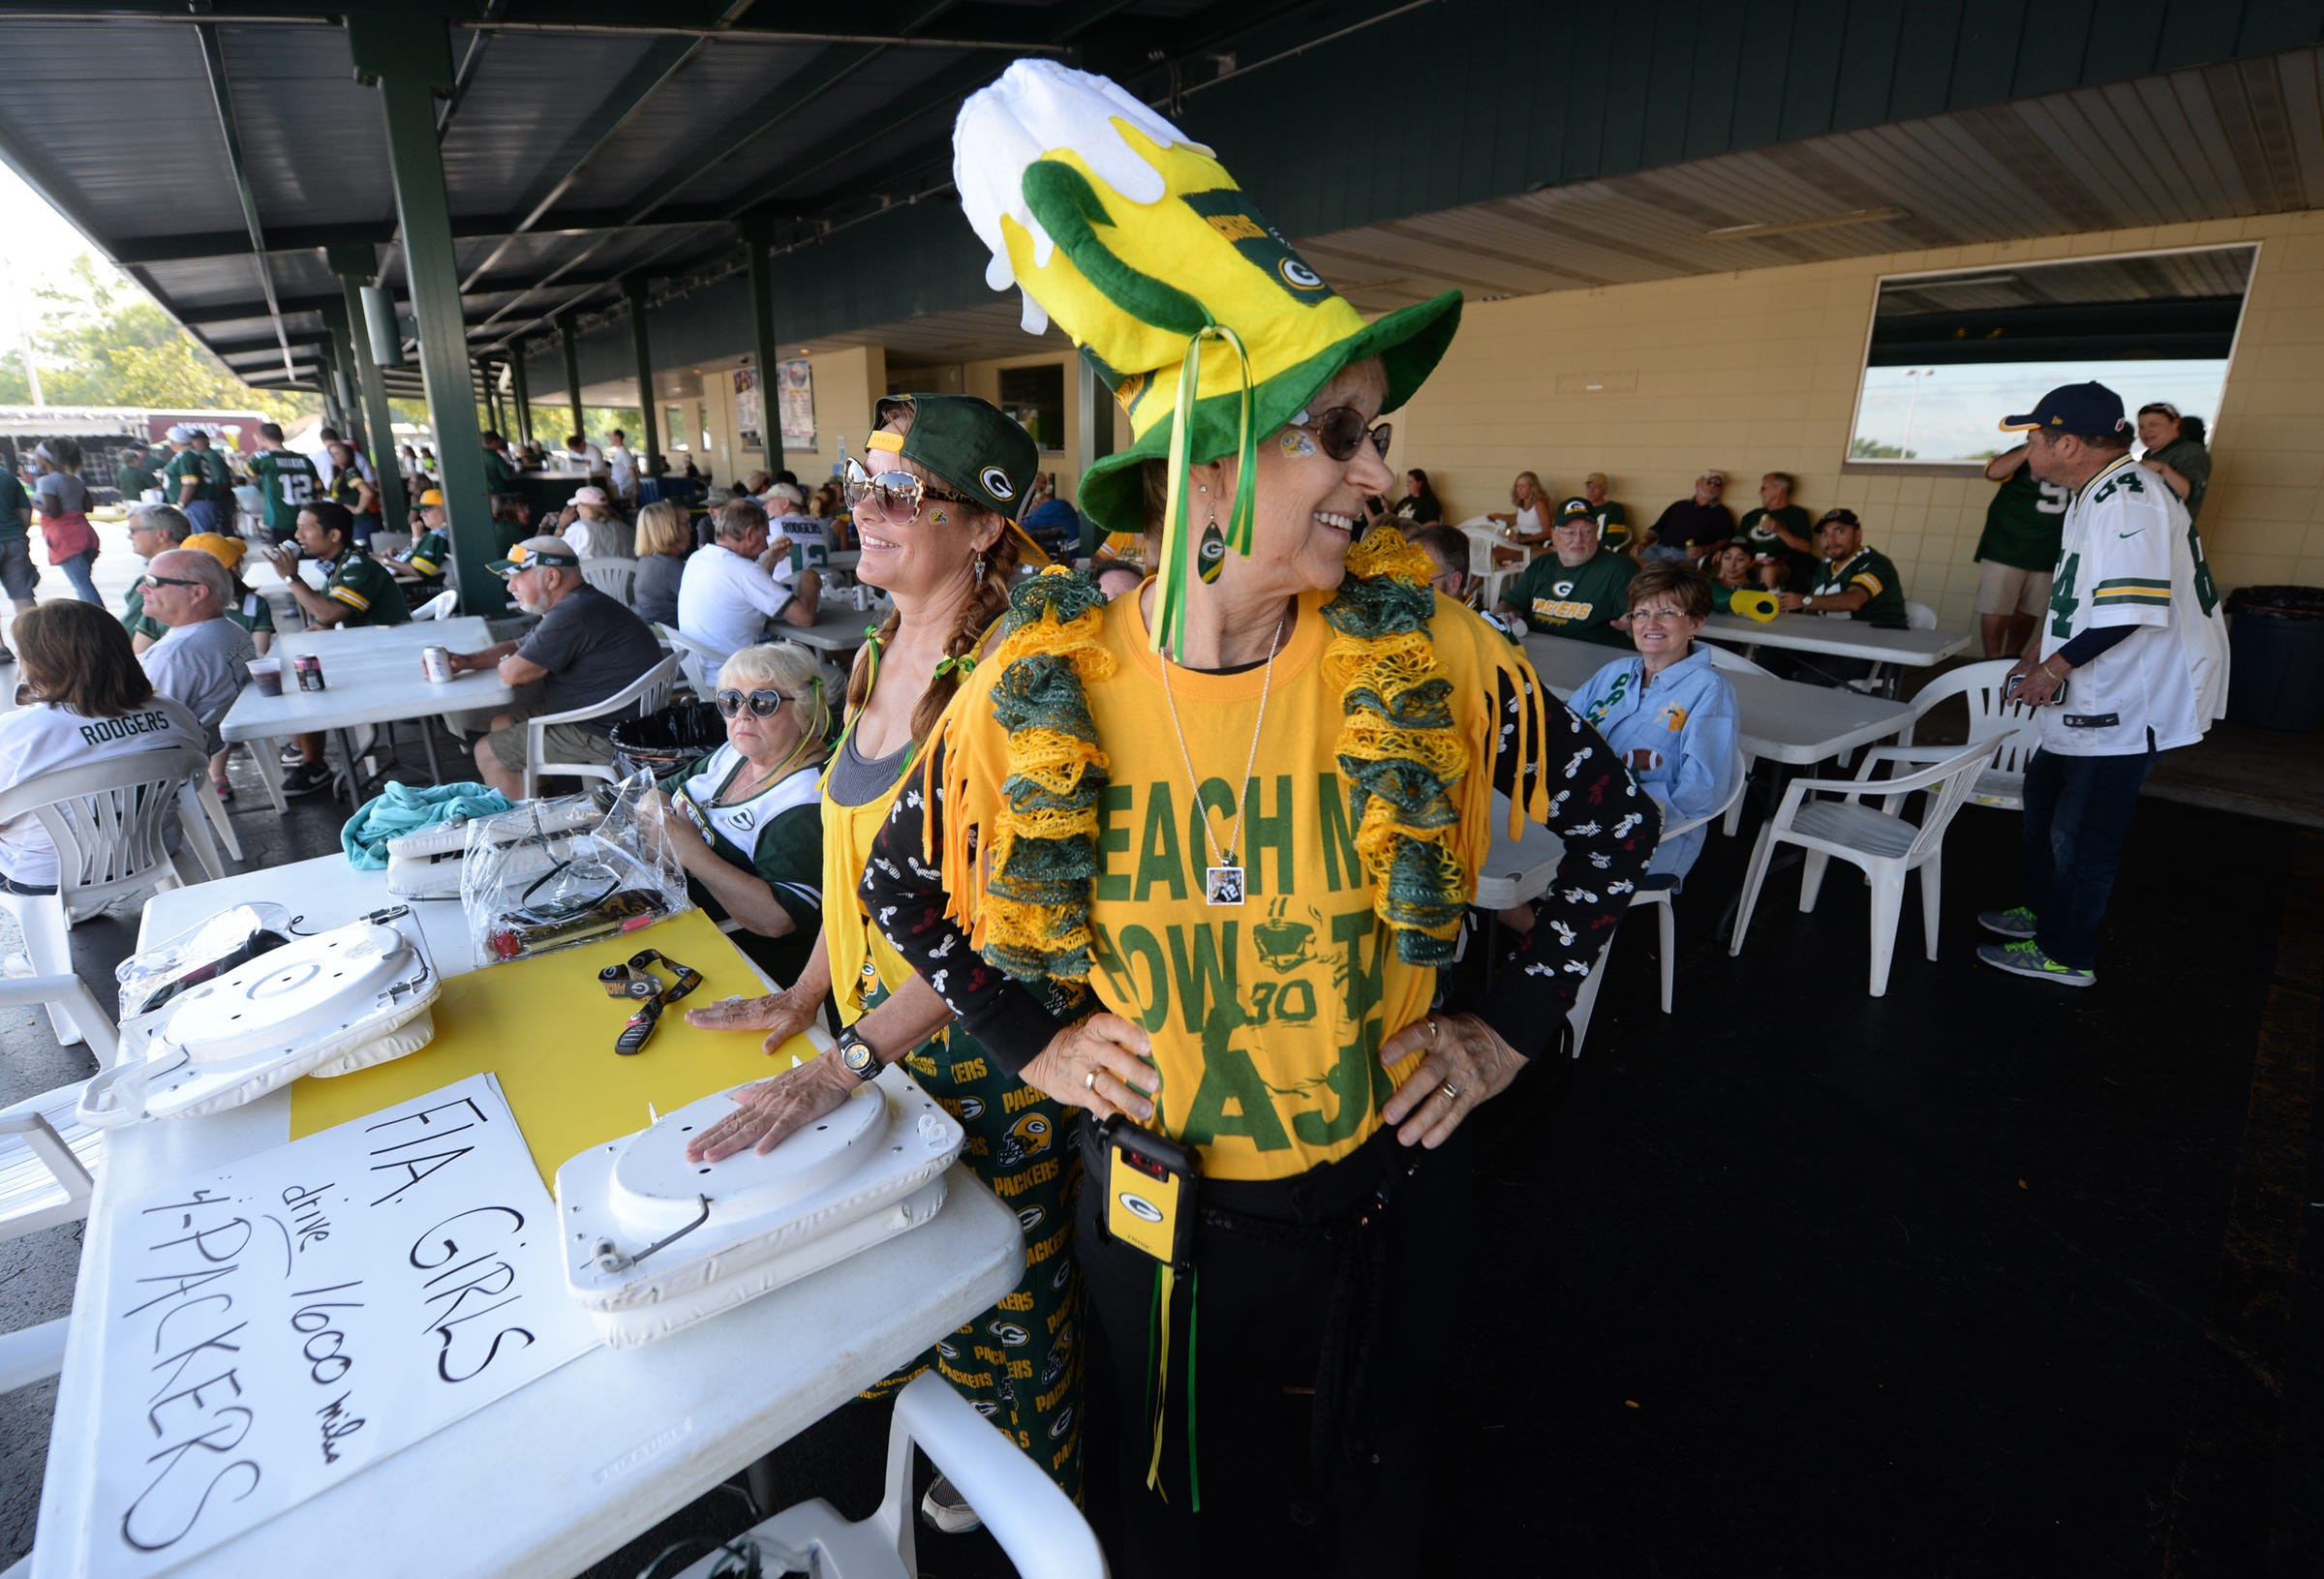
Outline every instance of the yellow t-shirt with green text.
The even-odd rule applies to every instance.
[[[1377,1055],[1386,1037],[1424,1017],[1434,990],[1434,969],[1404,964],[1374,909],[1374,885],[1358,858],[1350,801],[1335,759],[1343,717],[1340,690],[1325,677],[1325,650],[1334,634],[1319,612],[1330,592],[1302,596],[1298,620],[1273,666],[1220,676],[1172,668],[1167,698],[1135,595],[1106,606],[1102,638],[1116,673],[1088,690],[1089,709],[1110,765],[1101,794],[1091,922],[1096,966],[1088,983],[1106,1008],[1146,1027],[1163,1082],[1158,1128],[1200,1150],[1205,1174],[1237,1180],[1291,1177],[1352,1152],[1381,1127],[1380,1108],[1418,1059],[1386,1069]],[[1515,648],[1468,610],[1439,599],[1431,631],[1453,679],[1452,714],[1475,765],[1454,797],[1471,835],[1470,872],[1486,847],[1494,752],[1544,735],[1497,716],[1495,671],[1508,672],[1521,708],[1554,707]],[[946,816],[990,829],[1005,769],[1006,735],[993,719],[989,690],[1002,666],[983,665],[945,719]],[[1208,903],[1205,870],[1215,863],[1205,832],[1243,868],[1246,896],[1239,907]],[[954,882],[955,919],[974,925],[972,885]],[[1245,779],[1263,689],[1267,705],[1254,764]]]

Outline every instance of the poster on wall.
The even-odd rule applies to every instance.
[[[762,428],[762,403],[755,369],[737,369],[733,374],[739,443],[746,448],[763,448]]]
[[[556,1212],[495,1078],[478,1074],[403,1104],[180,1181],[124,1210],[106,1299],[95,1434],[94,1571],[133,1576],[157,1575],[346,1480],[587,1351],[596,1341],[593,1325],[564,1291]]]
[[[780,363],[778,390],[780,439],[786,447],[810,447],[816,440],[810,364],[807,358],[795,358]]]

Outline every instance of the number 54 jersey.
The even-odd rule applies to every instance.
[[[2067,508],[2041,651],[2044,659],[2086,630],[2114,626],[2144,627],[2069,674],[2064,702],[2038,710],[2041,746],[2063,755],[2136,754],[2152,746],[2164,750],[2195,743],[2224,711],[2229,668],[2227,636],[2197,530],[2181,501],[2161,480],[2126,454],[2087,482]]]

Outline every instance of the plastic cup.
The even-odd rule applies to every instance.
[[[263,696],[278,697],[283,694],[283,673],[281,659],[272,657],[262,657],[247,661],[247,667],[252,681]]]

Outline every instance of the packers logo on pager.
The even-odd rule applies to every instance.
[[[1117,1199],[1124,1209],[1147,1223],[1158,1225],[1164,1221],[1164,1214],[1161,1208],[1146,1199],[1128,1191],[1118,1193]]]

